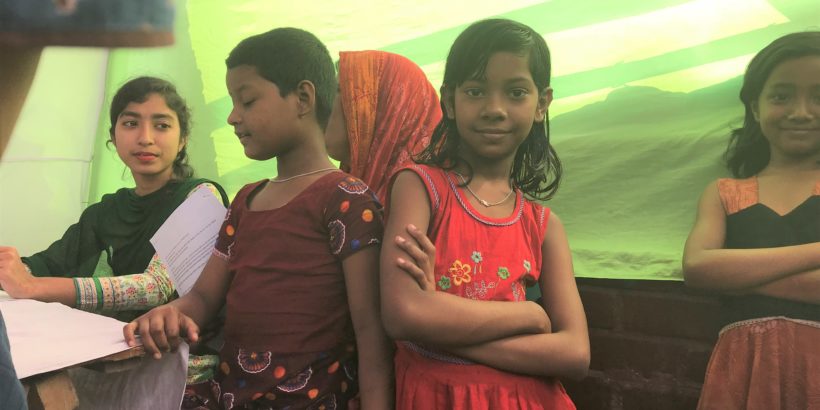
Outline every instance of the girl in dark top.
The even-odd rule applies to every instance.
[[[63,237],[44,250],[29,257],[20,258],[14,247],[0,247],[0,286],[13,297],[60,303],[92,312],[106,313],[128,321],[141,312],[170,301],[174,293],[165,265],[158,257],[149,241],[156,231],[193,190],[199,187],[210,189],[226,204],[227,199],[221,187],[210,181],[192,178],[193,170],[187,163],[186,147],[190,131],[190,113],[186,104],[169,81],[151,77],[139,77],[124,84],[113,97],[110,112],[110,138],[120,158],[129,169],[135,181],[135,188],[123,188],[85,209],[78,222],[68,228]]]
[[[700,201],[697,219],[685,247],[683,265],[686,284],[726,292],[726,310],[730,324],[722,330],[709,364],[699,405],[700,409],[735,409],[820,408],[820,297],[820,32],[805,32],[787,35],[776,40],[756,55],[747,68],[740,97],[745,106],[745,120],[742,127],[733,131],[726,154],[729,167],[735,178],[719,179],[707,187]]]

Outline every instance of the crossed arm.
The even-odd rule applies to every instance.
[[[724,249],[726,226],[726,218],[720,199],[716,183],[712,183],[706,189],[701,197],[696,220],[685,246],[683,260],[683,270],[686,283],[692,286],[717,290],[754,293],[810,303],[820,303],[820,242],[791,246],[772,248],[744,249]]]
[[[403,172],[397,178],[392,191],[390,217],[387,224],[381,262],[383,319],[389,335],[397,339],[425,343],[478,362],[504,370],[536,375],[582,377],[587,373],[589,362],[589,345],[585,318],[573,277],[569,249],[561,222],[552,216],[542,248],[544,257],[540,283],[545,302],[543,306],[530,302],[475,301],[435,290],[433,271],[435,248],[425,235],[430,217],[430,207],[408,206],[427,196],[421,181],[413,173]]]

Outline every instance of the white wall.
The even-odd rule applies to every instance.
[[[0,245],[15,246],[23,256],[43,249],[62,235],[66,228],[78,219],[88,197],[89,170],[104,92],[108,52],[101,48],[46,48],[43,54],[32,87],[14,131],[12,139],[0,163]]]

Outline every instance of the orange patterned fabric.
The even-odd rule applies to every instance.
[[[745,179],[738,179],[724,178],[718,180],[718,189],[722,204],[727,215],[731,215],[751,206],[758,203],[758,184],[757,177],[752,177]]]
[[[720,198],[727,215],[731,215],[749,207],[759,202],[758,189],[758,180],[756,176],[745,179],[738,179],[724,178],[718,180],[718,189]],[[817,181],[814,188],[813,195],[820,195],[820,181]]]
[[[788,409],[820,409],[820,351],[817,347],[820,339],[820,322],[794,320],[783,317],[769,317],[731,324],[722,330],[717,344],[711,356],[698,406],[699,410],[745,409],[749,410]]]
[[[363,180],[378,196],[383,203],[391,175],[411,161],[411,157],[425,146],[442,115],[437,94],[423,72],[415,63],[400,55],[379,51],[340,52],[339,71],[340,93],[350,147],[350,162],[341,164],[342,169]]]

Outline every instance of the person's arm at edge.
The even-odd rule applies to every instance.
[[[347,257],[342,261],[347,291],[348,301],[358,349],[359,379],[362,407],[368,409],[387,409],[393,407],[394,399],[393,352],[392,344],[385,332],[381,322],[378,281],[379,246],[370,246]]]

